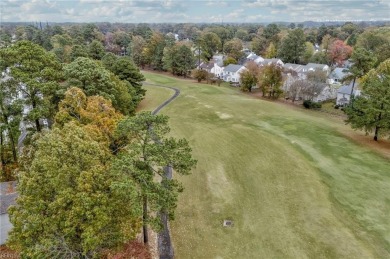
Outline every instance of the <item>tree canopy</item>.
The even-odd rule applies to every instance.
[[[390,58],[380,64],[378,68],[370,70],[361,80],[362,90],[361,96],[358,96],[345,110],[348,117],[346,122],[351,125],[355,129],[361,129],[368,133],[374,132],[374,140],[378,140],[379,137],[390,133]]]
[[[62,129],[56,128],[38,140],[37,146],[31,166],[21,173],[18,187],[19,197],[17,201],[17,206],[9,208],[10,218],[13,225],[8,242],[11,248],[21,251],[21,256],[37,258],[89,258],[96,257],[103,249],[116,247],[136,235],[139,225],[139,208],[136,202],[136,191],[131,179],[114,170],[110,170],[110,154],[106,147],[95,141],[91,138],[86,130],[73,123],[68,123]]]

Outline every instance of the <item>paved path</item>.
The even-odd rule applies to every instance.
[[[158,241],[159,259],[170,259],[174,258],[174,254],[173,247],[171,241],[169,228],[169,224],[168,215],[165,213],[161,213],[160,217],[163,225],[163,229],[158,235]],[[149,83],[143,83],[146,85],[165,88],[171,89],[175,92],[170,98],[165,101],[154,110],[151,114],[155,115],[162,109],[170,103],[176,98],[180,95],[180,90],[174,87],[167,86]],[[170,166],[164,167],[165,175],[168,179],[172,179],[172,169]]]
[[[163,108],[171,102],[180,95],[180,91],[178,88],[162,85],[155,84],[151,83],[144,83],[142,84],[147,85],[157,87],[170,89],[174,91],[175,92],[170,98],[165,101],[154,110],[152,112],[153,115],[155,115]]]

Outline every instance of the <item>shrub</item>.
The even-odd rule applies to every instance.
[[[317,102],[314,102],[310,100],[306,100],[303,102],[303,106],[308,109],[320,109],[322,106],[322,104]]]

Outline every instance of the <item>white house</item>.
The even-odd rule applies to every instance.
[[[240,73],[246,69],[245,67],[241,65],[230,64],[224,68],[223,71],[222,75],[222,79],[227,82],[239,82],[240,80]]]
[[[198,69],[208,71],[206,72],[214,74],[214,76],[219,78],[222,77],[223,69],[223,67],[218,65],[218,63],[214,61],[210,61],[209,63],[203,62],[198,66]]]
[[[346,105],[350,102],[352,89],[353,81],[348,84],[349,85],[344,85],[338,89],[337,94],[336,104],[341,106],[345,106]],[[359,88],[358,82],[355,82],[355,83],[352,95],[353,94],[354,96],[358,96],[362,93],[361,92],[358,88]]]

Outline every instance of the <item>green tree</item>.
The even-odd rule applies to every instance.
[[[227,57],[223,62],[223,64],[224,66],[228,66],[230,64],[237,64],[237,60],[232,57]]]
[[[94,40],[88,45],[88,53],[90,58],[97,60],[101,60],[102,58],[105,54],[105,50],[103,45],[100,41]]]
[[[27,121],[35,124],[36,131],[41,131],[41,125],[40,120],[46,118],[52,120],[56,112],[58,103],[63,92],[63,90],[58,83],[62,77],[62,67],[53,53],[48,53],[41,47],[29,41],[20,41],[8,48],[0,50],[0,55],[3,68],[10,67],[10,75],[19,83],[19,91],[25,95],[24,104],[31,107],[26,117]]]
[[[66,34],[67,35],[54,35],[51,39],[51,44],[53,47],[52,51],[58,58],[62,63],[66,63],[70,61],[71,57],[72,44],[72,40],[70,36]]]
[[[111,70],[116,62],[118,58],[116,55],[110,52],[109,52],[105,54],[102,59],[102,63],[106,69]]]
[[[176,75],[182,76],[186,77],[191,69],[194,67],[194,57],[192,52],[190,48],[183,44],[177,44],[171,47],[166,47],[164,50],[164,55],[163,60],[164,64],[164,68]]]
[[[20,134],[19,128],[22,117],[22,101],[18,97],[18,82],[11,78],[2,78],[0,81],[0,152],[0,181],[13,181],[15,176],[13,170],[17,166],[18,158],[17,146],[18,144],[18,138]]]
[[[266,26],[263,31],[263,35],[266,39],[270,40],[271,39],[280,32],[280,30],[277,24],[271,23]]]
[[[263,55],[263,52],[264,54],[267,48],[268,44],[268,43],[267,39],[263,37],[256,37],[252,39],[251,45],[252,51],[258,55]]]
[[[163,51],[167,44],[166,40],[163,34],[157,32],[153,32],[153,34],[150,39],[145,48],[144,47],[143,55],[145,55],[145,59],[146,59],[148,64],[154,69],[159,70],[163,70],[163,60],[162,62],[163,55]]]
[[[266,50],[265,55],[266,58],[275,58],[277,54],[277,50],[275,45],[272,41]]]
[[[252,87],[256,85],[257,83],[257,78],[255,74],[248,70],[243,70],[240,75],[240,80],[241,90],[243,91],[247,91],[251,92],[252,91]]]
[[[346,107],[345,111],[348,117],[346,121],[354,129],[360,129],[365,131],[367,133],[374,132],[374,140],[377,141],[379,137],[390,133],[390,58],[380,64],[377,69],[370,70],[362,79],[361,86],[362,84],[362,94],[353,101],[353,104]]]
[[[74,45],[71,50],[70,55],[70,61],[72,62],[78,58],[79,57],[88,57],[88,50],[86,46],[84,45]]]
[[[146,45],[146,41],[140,36],[133,36],[132,40],[129,46],[130,46],[131,51],[130,51],[132,59],[136,65],[142,68],[144,68],[144,67],[146,63],[146,59],[144,51]]]
[[[222,46],[221,41],[217,34],[216,34],[212,32],[206,32],[201,35],[200,41],[201,51],[202,56],[206,61],[210,61],[213,56],[216,52],[221,50]]]
[[[142,112],[133,117],[129,117],[119,123],[117,132],[120,139],[129,139],[128,144],[124,146],[115,163],[118,170],[123,172],[129,175],[131,179],[135,181],[139,187],[139,191],[142,198],[143,214],[143,226],[144,242],[148,243],[148,225],[158,226],[160,222],[157,214],[162,213],[167,214],[170,219],[174,219],[174,209],[176,208],[178,195],[183,189],[178,180],[172,179],[169,170],[163,170],[168,165],[177,173],[183,175],[189,174],[190,170],[195,166],[196,162],[191,155],[191,149],[186,139],[175,139],[168,136],[170,129],[168,125],[168,117],[163,115],[153,115],[149,112]]]
[[[279,66],[272,64],[270,65],[264,66],[258,78],[259,85],[264,97],[265,97],[268,92],[268,98],[278,98],[282,92],[281,88],[283,80],[282,75],[282,70]]]
[[[139,226],[139,206],[137,200],[135,185],[132,180],[120,172],[112,169],[110,165],[111,156],[107,148],[91,138],[87,130],[80,127],[73,123],[69,123],[60,129],[56,128],[39,139],[36,145],[36,150],[30,166],[20,173],[18,188],[19,197],[17,201],[17,205],[9,209],[10,217],[13,227],[8,240],[8,246],[20,252],[22,257],[31,258],[98,258],[100,253],[105,249],[114,248],[126,241],[135,237]]]
[[[226,42],[224,48],[225,53],[229,56],[235,59],[235,60],[239,60],[243,57],[244,53],[242,52],[243,46],[241,39],[235,38],[231,40]]]
[[[101,64],[88,58],[80,57],[71,63],[66,65],[64,69],[65,76],[68,81],[68,86],[78,86],[84,91],[87,96],[99,95],[110,100],[115,108],[125,114],[131,114],[134,112],[134,108],[139,101],[134,87],[128,82],[124,82],[112,73],[104,68]],[[133,103],[124,103],[119,100],[123,99],[128,100],[133,100]]]
[[[280,47],[278,55],[284,62],[297,63],[299,62],[305,51],[305,37],[304,33],[302,29],[301,30],[300,28],[289,31],[288,35],[283,40]]]
[[[352,97],[352,95],[354,91],[356,80],[362,77],[371,70],[376,62],[376,57],[371,54],[370,52],[363,48],[356,48],[353,52],[351,57],[352,65],[348,70],[348,74],[343,80],[347,82],[352,81],[351,95]],[[351,103],[353,100],[353,98],[351,98],[350,101]]]
[[[118,76],[119,79],[124,80],[130,83],[130,84],[135,90],[136,97],[140,101],[142,100],[145,94],[146,90],[142,88],[142,82],[145,81],[145,78],[133,61],[128,58],[124,57],[116,60],[113,65],[111,70],[114,74]]]
[[[305,45],[305,51],[302,57],[302,62],[305,63],[309,63],[309,62],[312,57],[314,53],[314,47],[312,43],[310,42],[306,42]]]

